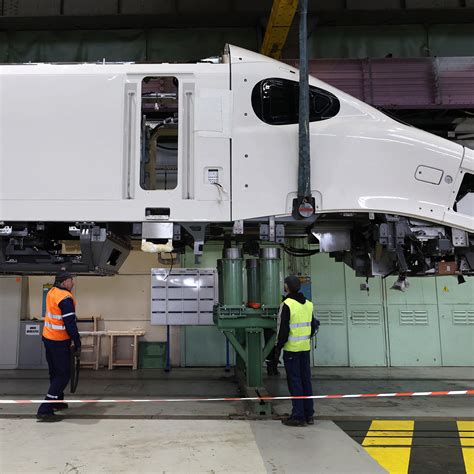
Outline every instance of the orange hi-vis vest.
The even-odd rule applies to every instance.
[[[46,314],[44,315],[45,319],[43,331],[43,337],[49,340],[61,341],[70,339],[69,335],[64,324],[62,312],[59,306],[60,302],[69,297],[72,298],[75,306],[75,300],[73,295],[68,290],[54,287],[47,293],[46,300]],[[71,316],[69,314],[63,316]]]

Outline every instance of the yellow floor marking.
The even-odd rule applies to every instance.
[[[409,465],[411,448],[413,437],[414,421],[410,420],[403,421],[395,420],[373,420],[364,440],[362,445],[367,452],[383,467],[391,474],[407,474]]]
[[[466,474],[474,474],[474,421],[458,421],[457,423],[464,461],[465,466]]]

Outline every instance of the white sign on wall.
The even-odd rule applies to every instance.
[[[31,336],[36,336],[40,335],[40,325],[38,324],[26,324],[25,327],[25,334]]]

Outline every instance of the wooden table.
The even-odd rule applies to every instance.
[[[109,353],[109,370],[111,370],[115,367],[123,366],[132,367],[133,370],[137,370],[138,366],[138,337],[145,335],[145,331],[139,331],[133,330],[131,331],[107,331],[107,336],[111,337],[110,338]],[[119,337],[131,337],[133,338],[131,359],[116,359],[116,344]]]

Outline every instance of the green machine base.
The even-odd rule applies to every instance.
[[[271,329],[276,331],[276,316],[278,313],[278,308],[271,308],[253,309],[240,306],[234,307],[216,305],[214,309],[214,322],[227,338],[234,348],[238,356],[245,368],[247,385],[253,388],[262,387],[263,383],[262,373],[264,360],[271,351],[275,344],[276,335],[275,332],[262,348],[263,334],[264,329]]]

